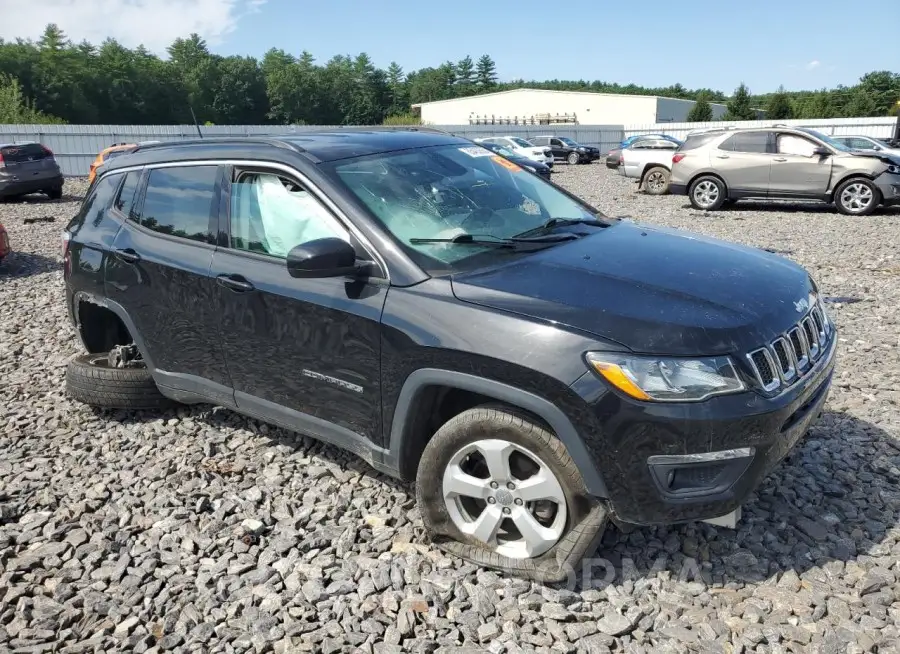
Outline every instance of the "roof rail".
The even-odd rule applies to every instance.
[[[132,153],[148,150],[175,147],[196,145],[235,144],[251,143],[264,144],[299,151],[304,151],[301,147],[279,138],[288,135],[225,135],[217,137],[194,138],[181,140],[146,142],[137,145]]]

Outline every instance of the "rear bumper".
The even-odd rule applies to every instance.
[[[683,184],[676,184],[670,182],[669,189],[669,193],[673,195],[687,195],[687,186]]]
[[[63,186],[63,177],[61,173],[57,175],[32,179],[11,177],[7,178],[0,178],[0,196],[7,196],[25,194]]]
[[[698,403],[648,403],[633,401],[617,393],[590,371],[571,387],[587,403],[594,418],[592,426],[581,425],[582,436],[603,477],[612,514],[622,522],[641,525],[679,523],[723,516],[737,509],[798,442],[819,415],[830,391],[837,337],[834,331],[828,348],[801,382],[775,398],[767,398],[753,391],[717,397]]]

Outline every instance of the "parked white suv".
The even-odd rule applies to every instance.
[[[494,137],[489,137],[474,139],[475,142],[490,142],[511,150],[514,154],[531,159],[552,167],[554,160],[551,150],[548,148],[536,146],[522,138],[517,136],[496,136]]]
[[[832,140],[839,142],[852,149],[878,152],[882,152],[900,157],[900,148],[893,148],[885,141],[867,136],[845,136],[832,136]]]
[[[672,157],[679,144],[664,138],[641,138],[622,150],[620,157],[619,173],[626,177],[638,180],[639,187],[651,195],[662,195],[668,193]]]

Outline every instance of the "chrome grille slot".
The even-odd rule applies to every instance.
[[[813,364],[827,349],[833,337],[833,328],[820,305],[816,303],[794,326],[765,346],[750,352],[747,357],[754,374],[761,387],[768,392],[789,386],[799,380],[813,368]]]
[[[807,342],[809,354],[811,360],[817,358],[819,351],[819,344],[818,331],[809,315],[801,323]]]
[[[788,333],[788,337],[792,346],[798,372],[803,372],[809,364],[809,360],[807,347],[805,337],[799,327],[794,327]]]
[[[773,342],[772,347],[779,365],[782,380],[789,383],[796,376],[796,367],[791,347],[785,338],[780,337]]]
[[[763,348],[750,354],[749,356],[754,368],[759,382],[765,390],[773,390],[781,385],[776,366],[771,354],[767,348]]]

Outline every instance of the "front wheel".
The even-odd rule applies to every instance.
[[[691,185],[689,192],[689,198],[692,205],[695,209],[707,211],[714,211],[720,209],[727,199],[727,192],[724,184],[721,179],[711,176],[702,176],[695,180]]]
[[[577,165],[580,161],[580,157],[577,153],[573,152],[567,156],[567,163],[571,165]]]
[[[577,467],[558,438],[529,417],[508,408],[487,405],[468,410],[454,417],[438,430],[423,452],[417,474],[417,500],[427,529],[436,545],[449,552],[474,563],[549,582],[564,579],[567,573],[563,564],[582,557],[591,543],[596,543],[606,522],[606,511],[597,501],[589,498]]]
[[[63,193],[63,189],[62,185],[57,187],[53,187],[49,189],[45,192],[47,196],[50,200],[58,200],[62,198]]]
[[[669,186],[670,173],[665,167],[653,167],[644,175],[643,186],[645,191],[651,195],[663,195],[667,193]]]
[[[877,187],[869,180],[865,178],[853,178],[841,183],[836,190],[834,196],[835,205],[839,212],[846,215],[862,216],[871,214],[877,207],[880,202],[880,193]]]

